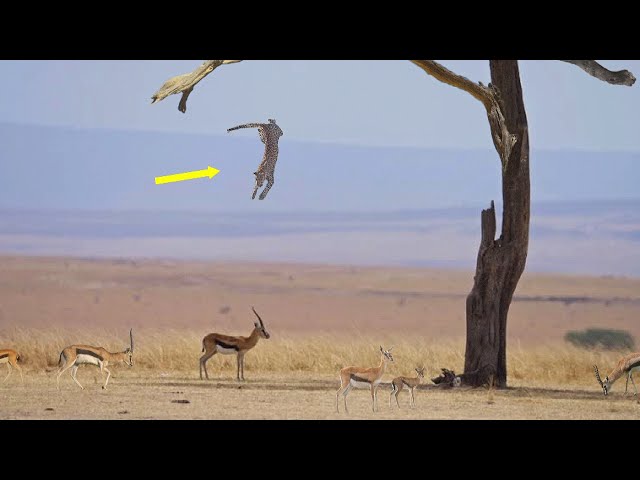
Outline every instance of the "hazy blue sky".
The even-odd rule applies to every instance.
[[[141,61],[79,61],[0,61],[0,121],[35,124],[226,134],[226,128],[241,123],[276,118],[289,139],[359,144],[470,148],[492,148],[485,114],[481,105],[465,93],[441,84],[407,61],[249,61],[221,67],[196,87],[189,101],[189,110],[185,116],[177,111],[178,96],[173,96],[156,105],[150,106],[150,97],[168,77],[190,71],[202,62],[197,60]],[[589,77],[575,66],[555,61],[521,61],[521,71],[533,145],[536,149],[640,150],[640,86],[628,87],[612,86]],[[489,82],[488,61],[442,61],[445,65],[475,81]],[[640,77],[640,61],[602,61],[610,69],[628,68]]]
[[[438,82],[407,61],[249,61],[221,67],[194,89],[186,116],[177,111],[178,95],[151,106],[150,97],[168,77],[194,70],[202,61],[128,61],[0,61],[0,223],[10,230],[0,232],[0,251],[20,253],[129,255],[213,251],[225,258],[275,259],[473,267],[477,252],[479,209],[501,199],[500,165],[491,141],[483,105],[465,93]],[[521,70],[530,125],[533,216],[530,263],[534,268],[638,275],[639,263],[625,260],[639,251],[635,202],[625,210],[612,200],[640,199],[640,83],[631,88],[601,83],[572,65],[554,61],[522,61]],[[443,227],[425,217],[418,220],[416,228],[374,222],[378,231],[350,234],[321,230],[309,237],[301,228],[316,221],[308,212],[366,212],[375,218],[378,213],[465,205],[475,208],[466,221]],[[164,245],[161,238],[189,234],[161,216],[142,225],[159,238],[89,239],[102,234],[124,211],[220,212],[244,212],[255,217],[240,217],[238,225],[214,215],[185,216],[196,224],[194,237]],[[254,130],[227,134],[228,127],[275,117],[284,130],[275,184],[266,202],[252,201],[253,173],[264,150]],[[222,171],[215,180],[187,182],[159,187],[153,183],[153,176],[203,168],[209,163]],[[540,214],[537,204],[556,200],[564,209],[574,201],[602,201],[602,216],[587,216],[575,209],[562,216]],[[442,61],[446,66],[474,80],[489,83],[488,61]],[[272,218],[264,213],[302,211],[293,234],[272,233]],[[89,215],[74,231],[50,210],[72,210],[104,210],[107,217]],[[28,232],[17,231],[11,209],[32,209],[45,217],[46,223],[27,215]],[[605,61],[610,69],[628,68],[640,77],[640,61]],[[236,232],[239,227],[260,229],[254,236],[220,237],[220,232]],[[48,235],[46,225],[63,228],[61,235]],[[218,236],[199,239],[204,227]],[[309,141],[359,145],[326,145]],[[558,231],[547,235],[549,224]],[[75,128],[43,128],[35,125]]]

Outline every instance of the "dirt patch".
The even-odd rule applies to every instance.
[[[24,386],[0,386],[0,419],[198,419],[637,419],[640,409],[635,398],[615,392],[605,399],[600,392],[580,387],[574,389],[551,385],[538,387],[519,386],[503,390],[493,390],[489,399],[487,389],[456,388],[444,390],[428,386],[416,392],[415,408],[409,409],[409,393],[402,392],[399,397],[400,409],[388,404],[390,388],[386,382],[378,390],[378,410],[371,413],[371,398],[368,389],[353,389],[348,396],[349,415],[344,413],[342,399],[340,403],[341,413],[335,413],[337,382],[328,376],[262,374],[259,379],[239,385],[233,381],[197,381],[183,378],[182,373],[173,373],[166,379],[149,379],[133,374],[122,377],[105,391],[91,384],[83,392],[71,382],[63,383],[59,392],[51,378],[45,375],[30,375]],[[174,395],[182,391],[181,398],[171,400],[175,408],[167,408],[167,394]]]
[[[65,258],[3,257],[0,263],[0,343],[3,329],[15,327],[83,327],[90,317],[92,326],[110,329],[149,328],[197,329],[204,334],[214,328],[247,335],[255,320],[249,306],[254,305],[274,332],[305,333],[334,331],[401,332],[437,338],[463,338],[465,334],[465,299],[472,285],[473,273],[432,269],[351,267],[286,264],[257,264],[198,262],[127,261]],[[509,338],[529,346],[562,340],[566,331],[598,326],[626,330],[640,339],[640,280],[629,278],[538,275],[525,272],[510,309]]]

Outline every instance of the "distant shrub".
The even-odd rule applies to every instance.
[[[576,346],[584,348],[593,348],[598,347],[609,350],[619,350],[624,349],[633,350],[635,344],[633,336],[626,331],[622,330],[605,329],[601,328],[590,328],[583,331],[570,331],[566,333],[564,339],[568,342]]]

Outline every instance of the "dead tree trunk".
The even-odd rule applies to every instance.
[[[474,386],[486,385],[492,377],[496,387],[507,387],[506,339],[508,314],[513,295],[526,264],[530,215],[530,185],[528,128],[517,61],[507,60],[494,60],[490,62],[492,85],[497,91],[507,130],[518,138],[509,153],[508,161],[502,163],[503,216],[501,236],[496,240],[496,218],[493,200],[489,209],[481,212],[481,238],[473,287],[466,301],[467,328],[464,383]]]

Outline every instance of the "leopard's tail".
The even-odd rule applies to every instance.
[[[228,129],[227,131],[229,132],[240,129],[253,128],[258,128],[264,124],[256,123],[248,123],[250,124],[245,124],[233,127]]]

